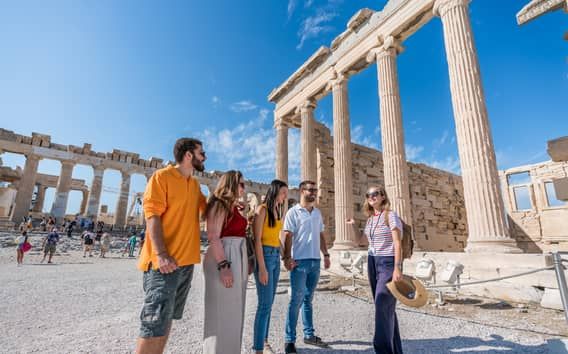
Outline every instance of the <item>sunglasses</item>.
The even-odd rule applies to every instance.
[[[384,197],[385,194],[384,191],[375,191],[370,193],[368,192],[365,194],[366,198],[375,198],[380,195]]]
[[[312,193],[317,193],[318,191],[318,189],[316,188],[305,188],[304,190],[309,192]]]
[[[239,186],[244,189],[245,189],[245,183],[243,182],[239,182]]]

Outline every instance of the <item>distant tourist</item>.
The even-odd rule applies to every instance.
[[[28,238],[27,231],[24,230],[21,235],[17,238],[16,237],[17,251],[17,262],[18,266],[23,264],[23,262],[24,254],[32,248],[32,245],[28,242]]]
[[[320,251],[323,255],[325,269],[330,268],[330,259],[325,240],[323,219],[320,210],[315,205],[318,189],[314,181],[302,181],[299,186],[301,196],[300,203],[289,209],[286,215],[284,225],[285,241],[282,259],[286,269],[290,271],[290,277],[291,293],[285,328],[285,354],[297,353],[295,345],[296,339],[296,328],[300,307],[302,307],[303,331],[304,343],[324,348],[330,347],[320,337],[315,335],[312,301],[319,280],[321,263]]]
[[[47,230],[47,221],[45,217],[46,216],[42,216],[42,218],[40,224],[40,229],[43,233],[44,232]]]
[[[254,322],[253,349],[258,354],[274,353],[268,341],[270,317],[280,274],[280,233],[282,229],[284,217],[283,213],[284,203],[287,198],[288,189],[286,183],[279,180],[273,180],[264,198],[265,202],[256,208],[253,227],[256,250],[257,266],[254,274],[256,282],[258,304]]]
[[[52,258],[55,253],[57,244],[59,241],[60,236],[59,235],[57,231],[57,228],[53,228],[51,232],[44,238],[42,246],[44,253],[41,263],[42,263],[46,260],[45,259],[49,254],[48,263],[52,263]]]
[[[51,216],[49,216],[47,223],[47,230],[52,230],[55,225],[55,219]]]
[[[389,281],[402,281],[402,263],[403,263],[401,242],[402,236],[402,223],[396,212],[390,209],[390,202],[383,186],[372,186],[367,190],[363,210],[368,218],[364,231],[369,243],[368,254],[368,276],[375,305],[375,329],[373,341],[373,345],[376,353],[388,353],[399,354],[403,353],[396,311],[396,299],[390,292],[386,286]],[[354,220],[350,219],[346,222],[354,225]]]
[[[228,171],[221,176],[214,192],[209,199],[206,210],[207,222],[207,232],[209,244],[203,263],[203,270],[205,281],[205,306],[203,354],[236,354],[241,353],[242,338],[246,298],[246,288],[249,273],[246,238],[247,219],[239,213],[238,198],[243,196],[245,191],[245,183],[240,171]]]
[[[110,234],[105,232],[105,233],[102,234],[100,242],[100,257],[102,258],[106,258],[105,256],[108,251],[110,250],[111,240],[111,236]]]
[[[170,332],[172,321],[181,319],[193,276],[194,265],[200,263],[200,231],[199,214],[205,210],[206,201],[200,189],[199,181],[192,177],[194,170],[203,171],[206,158],[201,141],[190,138],[181,138],[176,141],[174,148],[175,166],[170,165],[155,172],[148,182],[144,195],[143,207],[147,225],[146,236],[138,268],[144,272],[143,281],[145,295],[144,304],[140,315],[141,325],[136,351],[139,354],[158,354],[163,353]],[[187,353],[191,348],[184,348]]]
[[[135,256],[134,254],[137,242],[137,236],[135,232],[130,236],[130,237],[128,240],[128,249],[129,257],[133,257]]]
[[[96,236],[91,232],[86,230],[82,233],[81,238],[83,246],[84,253],[83,256],[85,258],[88,252],[89,257],[92,257],[92,252]]]

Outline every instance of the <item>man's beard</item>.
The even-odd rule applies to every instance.
[[[192,165],[194,169],[200,172],[203,172],[205,168],[204,164],[203,162],[198,160],[197,158],[193,157],[192,161]]]
[[[305,198],[306,201],[310,203],[315,201],[316,200],[316,196],[308,195],[310,196],[306,195]]]

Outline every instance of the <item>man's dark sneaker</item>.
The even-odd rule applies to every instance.
[[[304,339],[304,343],[312,345],[323,348],[329,348],[329,345],[320,338],[321,337],[315,336],[311,336],[313,337],[305,338]]]
[[[295,343],[286,343],[285,346],[285,353],[288,354],[297,354],[297,349],[296,351]]]

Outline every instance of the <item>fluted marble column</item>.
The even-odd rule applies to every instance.
[[[59,221],[64,218],[67,206],[70,188],[71,188],[72,176],[73,169],[75,165],[75,162],[67,160],[63,160],[61,163],[61,170],[57,185],[56,190],[55,198],[51,210],[51,214]]]
[[[434,6],[434,13],[440,16],[443,24],[444,38],[449,70],[450,83],[463,183],[469,235],[466,252],[519,252],[515,240],[509,236],[499,182],[495,155],[480,74],[480,70],[468,12],[468,0],[437,0]]]
[[[129,173],[122,171],[122,178],[121,189],[116,208],[115,215],[115,226],[120,227],[126,225],[127,217],[128,200],[129,196],[131,175]]]
[[[102,166],[96,165],[98,166],[93,166],[93,178],[90,189],[88,199],[88,203],[87,207],[86,216],[93,218],[93,222],[97,220],[99,210],[100,202],[100,198],[102,190],[104,172],[105,168]]]
[[[353,210],[354,206],[352,198],[353,193],[352,178],[352,152],[350,132],[350,123],[348,103],[347,78],[340,74],[337,78],[331,81],[333,100],[333,137],[334,159],[334,178],[335,192],[334,196],[335,212],[335,235],[334,248],[338,249],[355,247],[353,231],[353,227],[345,222],[353,217],[354,212]]]
[[[316,106],[315,103],[310,100],[305,102],[300,108],[301,122],[301,180],[310,180],[315,182],[317,178],[317,159],[316,152],[315,131],[314,110]]]
[[[402,51],[400,44],[395,41],[393,37],[389,36],[385,40],[383,46],[375,51],[379,83],[378,87],[380,102],[380,120],[384,167],[384,183],[392,207],[408,225],[412,225],[412,221],[408,175],[408,168],[405,153],[404,135],[397,69],[397,54]]]
[[[41,213],[43,209],[45,198],[45,193],[47,189],[47,187],[43,185],[38,185],[38,190],[35,202],[33,209],[34,212],[39,212]]]
[[[280,119],[275,123],[276,129],[276,178],[283,181],[287,183],[288,181],[288,128]]]
[[[37,170],[40,159],[39,156],[30,154],[26,156],[26,160],[22,177],[19,183],[15,201],[15,205],[12,214],[12,221],[19,223],[22,219],[22,217],[27,217],[30,209],[34,186],[37,175]]]

